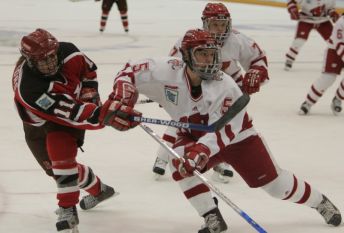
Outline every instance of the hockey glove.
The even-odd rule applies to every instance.
[[[297,6],[295,3],[290,3],[292,4],[288,4],[288,11],[290,15],[291,20],[299,20],[300,18]]]
[[[101,105],[101,102],[100,97],[98,91],[94,88],[84,87],[86,88],[82,88],[80,94],[80,100],[84,102],[93,103],[99,106]]]
[[[138,92],[135,86],[131,83],[126,81],[118,80],[115,84],[113,90],[114,88],[114,90],[110,97],[113,100],[121,102],[125,105],[130,106],[128,107],[133,107],[137,101],[138,97]]]
[[[184,177],[188,177],[192,176],[194,171],[196,170],[201,171],[205,168],[209,160],[210,151],[208,147],[203,144],[195,144],[195,145],[189,148],[185,148],[185,155],[180,159],[173,159],[172,162],[175,168],[179,171],[180,175]]]
[[[116,129],[120,131],[125,131],[135,127],[140,123],[138,122],[134,122],[130,121],[130,117],[135,116],[142,116],[142,113],[139,112],[135,110],[131,107],[127,106],[122,103],[118,101],[107,100],[101,108],[101,109],[99,117],[99,122],[103,125],[111,126]]]
[[[243,79],[243,83],[242,88],[244,93],[251,94],[258,92],[260,89],[260,87],[261,83],[265,81],[268,77],[268,75],[266,69],[263,67],[256,66],[252,66],[246,73]]]
[[[340,16],[334,9],[330,9],[328,14],[334,24],[339,18]]]

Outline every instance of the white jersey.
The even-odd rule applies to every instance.
[[[334,25],[330,39],[329,48],[336,50],[336,52],[342,59],[343,61],[344,57],[344,16],[341,16],[336,22]]]
[[[336,0],[296,0],[296,1],[300,7],[300,21],[311,23],[320,23],[325,22],[330,20],[329,15],[330,11],[335,9],[336,4]]]
[[[201,124],[211,124],[218,120],[242,94],[241,90],[236,84],[233,79],[222,71],[216,80],[202,81],[201,86],[202,92],[196,97],[191,95],[191,86],[186,73],[186,67],[181,59],[173,57],[165,57],[156,59],[144,59],[136,61],[130,61],[123,70],[118,73],[116,80],[122,80],[130,82],[134,84],[140,93],[160,104],[173,120]],[[244,108],[237,116],[218,132],[208,133],[190,130],[178,129],[180,133],[190,135],[201,143],[209,147],[212,155],[217,153],[221,149],[228,145],[242,140],[256,133],[252,126],[251,121]]]
[[[227,74],[231,76],[237,83],[240,87],[242,84],[242,76],[241,67],[245,72],[253,66],[263,66],[267,71],[267,60],[265,52],[259,48],[258,44],[252,39],[241,33],[233,29],[221,48],[222,70]],[[169,55],[178,57],[182,59],[182,55],[180,51],[182,39],[181,37],[175,44],[171,51]]]

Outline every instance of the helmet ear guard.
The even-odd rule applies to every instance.
[[[46,76],[54,75],[58,70],[60,65],[58,59],[57,55],[59,46],[59,43],[56,38],[47,31],[43,29],[35,29],[37,30],[22,38],[21,42],[20,53],[24,56],[27,61],[29,66],[36,71]]]
[[[212,79],[220,70],[222,65],[220,61],[220,50],[214,38],[209,32],[199,29],[193,29],[188,31],[187,31],[182,41],[182,45],[180,50],[183,56],[183,60],[191,70],[199,75],[201,79],[208,80]],[[197,61],[194,53],[199,50],[214,50],[214,56],[211,63],[204,63]]]

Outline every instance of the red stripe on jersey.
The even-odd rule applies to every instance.
[[[257,62],[262,60],[267,67],[267,60],[266,56],[262,56],[264,57],[261,57],[257,59],[252,61],[250,67],[254,65],[256,64],[254,63],[258,63]]]
[[[178,51],[179,50],[175,47],[173,47],[173,48],[170,52],[169,56],[173,56],[176,55],[176,54]]]
[[[97,108],[98,106],[94,104],[90,103],[85,103],[84,106],[84,108],[79,110],[79,111],[81,110],[82,111],[80,115],[77,120],[78,122],[82,122],[88,119],[93,113]]]
[[[309,198],[311,193],[311,189],[309,184],[306,182],[305,183],[305,189],[303,197],[297,202],[295,203],[300,204],[302,204],[306,202]]]
[[[221,138],[221,135],[218,131],[214,134],[216,134],[217,142],[218,147],[219,145],[220,150],[223,150],[225,148],[225,144],[223,142]]]
[[[225,127],[225,131],[226,135],[230,140],[231,142],[235,136],[231,128],[231,125],[226,125]]]
[[[204,184],[200,184],[184,192],[184,195],[189,199],[203,193],[209,192],[210,191],[208,187]]]
[[[176,138],[172,136],[165,134],[164,134],[162,138],[164,138],[162,139],[170,143],[174,144],[176,140]]]
[[[243,132],[245,130],[253,127],[252,122],[251,118],[250,120],[248,113],[247,115],[247,111],[244,116],[242,127],[242,130],[239,132]]]
[[[297,178],[293,175],[294,180],[292,181],[294,181],[293,184],[294,182],[292,190],[288,196],[285,198],[281,200],[287,200],[291,198],[294,194],[296,191],[298,184]]]

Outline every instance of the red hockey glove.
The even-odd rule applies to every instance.
[[[252,66],[246,73],[243,79],[243,83],[242,88],[244,93],[251,94],[258,92],[260,88],[261,83],[265,81],[268,77],[268,75],[266,69],[263,67],[256,66]]]
[[[333,9],[328,12],[330,13],[328,13],[333,23],[334,23],[339,19],[340,15]]]
[[[82,88],[80,94],[80,100],[84,102],[93,103],[99,106],[101,105],[100,97],[98,91],[94,88],[84,87],[86,88]]]
[[[288,11],[290,15],[291,20],[299,20],[300,18],[298,10],[297,5],[293,3],[292,3],[288,5]]]
[[[133,122],[128,119],[133,116],[142,116],[142,113],[139,112],[135,110],[131,107],[125,105],[120,102],[116,101],[107,100],[101,108],[100,114],[99,117],[99,122],[103,125],[111,126],[116,129],[120,131],[125,131],[135,127],[140,123],[138,122]]]
[[[115,84],[113,93],[112,93],[110,98],[121,102],[125,105],[132,107],[134,106],[137,101],[138,97],[138,92],[136,88],[132,83],[124,81],[118,80]]]
[[[186,152],[183,158],[184,159],[173,159],[172,162],[174,166],[179,172],[181,176],[186,177],[192,176],[194,171],[196,170],[201,171],[205,168],[209,160],[210,151],[208,147],[203,144],[195,144],[194,146],[185,149]]]

